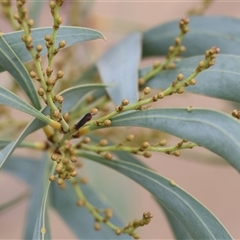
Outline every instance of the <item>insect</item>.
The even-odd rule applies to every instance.
[[[92,116],[92,114],[91,113],[87,113],[77,124],[75,124],[74,128],[77,130],[82,127],[85,123],[91,120]]]

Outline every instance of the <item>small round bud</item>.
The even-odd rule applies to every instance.
[[[53,86],[55,84],[55,80],[50,77],[49,77],[47,81],[46,80],[46,85],[49,86]]]
[[[48,67],[47,66],[46,71],[47,76],[50,76],[52,74],[53,70],[53,68],[52,67]]]
[[[64,98],[60,95],[55,95],[54,98],[54,100],[61,104],[64,100]]]
[[[86,144],[90,143],[91,141],[92,140],[88,137],[84,137],[86,138],[83,138],[82,142]],[[100,140],[100,142],[101,142],[101,141]]]
[[[86,98],[87,103],[91,103],[94,99],[93,95],[88,95]]]
[[[134,139],[134,135],[133,134],[129,134],[126,139],[128,141],[132,141]]]
[[[59,79],[63,77],[64,76],[64,72],[60,70],[60,71],[57,72],[57,78]]]
[[[165,146],[167,143],[168,142],[164,139],[160,141],[159,145],[161,146]]]
[[[143,142],[141,146],[143,147],[141,148],[145,148],[144,149],[149,147],[151,145],[147,142]]]
[[[152,98],[153,103],[154,102],[158,101],[158,95],[154,95]]]
[[[20,20],[20,17],[16,12],[13,17],[14,17],[15,20]]]
[[[168,50],[170,53],[174,51],[175,47],[174,49],[174,46],[170,46]]]
[[[215,60],[213,59],[209,62],[209,66],[213,66],[215,64]]]
[[[179,48],[180,52],[185,52],[186,51],[186,47],[184,46],[180,46],[180,50]]]
[[[175,40],[175,45],[178,46],[180,45],[181,41],[182,40],[178,37],[176,37]]]
[[[144,212],[143,214],[143,218],[145,219],[149,219],[154,217],[153,216],[150,212]]]
[[[116,235],[121,235],[122,232],[121,229],[116,229],[115,231]]]
[[[160,65],[160,60],[159,62],[158,60],[154,62],[153,65],[153,69],[155,69],[159,67]]]
[[[175,150],[173,154],[178,157],[181,155],[181,152],[177,150],[176,151]]]
[[[151,88],[150,87],[146,87],[146,89],[145,87],[143,91],[145,95],[147,95],[151,92]]]
[[[69,113],[65,113],[63,116],[64,120],[67,122],[69,122],[70,118]]]
[[[138,82],[140,86],[143,86],[145,83],[145,79],[143,78],[139,78]]]
[[[67,171],[71,172],[75,171],[75,167],[72,165],[67,165]]]
[[[205,65],[204,61],[200,61],[198,65],[200,68],[203,68]]]
[[[74,163],[77,162],[77,157],[75,156],[71,156],[70,159],[70,161]]]
[[[195,85],[197,81],[195,80],[197,79],[191,79],[189,83],[191,85]]]
[[[31,44],[32,42],[32,37],[31,36],[27,36],[26,38],[26,42],[27,44]]]
[[[177,80],[180,81],[184,79],[184,75],[181,73],[177,75]]]
[[[151,153],[146,151],[146,152],[143,153],[143,156],[147,158],[149,158],[153,155]]]
[[[175,181],[173,180],[169,180],[170,185],[172,186],[176,186],[177,185]]]
[[[71,173],[70,175],[73,177],[76,177],[77,175],[77,171],[76,170],[72,172]]]
[[[98,231],[99,229],[100,231],[101,227],[99,223],[97,221],[94,226],[94,229]]]
[[[33,19],[29,19],[27,23],[30,28],[34,25],[34,20]]]
[[[164,93],[163,92],[159,92],[157,95],[159,99],[165,98],[164,97]]]
[[[63,185],[64,183],[64,179],[60,178],[59,177],[58,182],[57,180],[58,185]]]
[[[132,237],[135,239],[140,239],[140,237],[137,233],[133,233]]]
[[[44,96],[44,92],[45,93],[43,88],[39,88],[38,91],[39,96]]]
[[[37,52],[41,52],[43,49],[42,44],[41,46],[40,44],[36,46],[36,48]]]
[[[92,115],[96,115],[98,113],[98,109],[96,108],[92,108],[90,111],[90,112]]]
[[[105,210],[105,215],[107,219],[108,219],[112,218],[113,214],[113,213],[112,209],[109,209],[109,208]]]
[[[44,38],[45,40],[46,41],[48,42],[51,41],[51,36],[47,34],[47,36],[46,34]]]
[[[56,7],[56,3],[53,1],[52,0],[49,4],[49,6],[52,10],[53,9]]]
[[[58,159],[58,155],[54,153],[51,155],[51,159],[54,161],[57,161]]]
[[[36,73],[33,71],[32,70],[29,74],[31,78],[35,78],[36,77]]]
[[[111,124],[111,120],[108,119],[104,121],[104,126],[110,126]]]
[[[86,201],[85,203],[85,200],[80,199],[79,201],[78,199],[77,206],[81,207],[85,205]]]
[[[63,20],[60,16],[57,18],[57,24],[60,25],[62,24]]]
[[[86,177],[82,177],[80,180],[81,183],[84,184],[88,183],[88,179]]]
[[[69,163],[69,159],[65,157],[61,162],[65,165]]]
[[[174,69],[176,67],[175,63],[170,63],[168,67],[170,68],[168,69]]]
[[[108,152],[109,153],[105,153],[104,156],[105,159],[110,160],[113,158],[112,154]]]
[[[66,41],[62,40],[61,42],[60,40],[59,47],[60,48],[64,48],[66,45]]]
[[[60,174],[61,173],[62,173],[63,168],[63,164],[62,163],[58,163],[55,170],[56,170],[56,172]]]
[[[59,110],[55,110],[53,113],[54,118],[57,118],[58,119],[61,115]]]
[[[102,139],[99,143],[100,146],[106,146],[108,143],[109,142],[105,139]]]
[[[52,174],[49,178],[49,182],[50,181],[52,182],[56,180],[56,177],[53,175]]]
[[[186,34],[189,30],[190,29],[186,26],[181,29],[183,34]]]
[[[128,99],[124,99],[123,101],[122,99],[122,104],[123,106],[127,106],[129,104],[129,100]]]
[[[187,111],[190,112],[192,111],[192,106],[187,106]]]
[[[180,94],[184,93],[184,87],[181,87],[177,89],[177,93]]]

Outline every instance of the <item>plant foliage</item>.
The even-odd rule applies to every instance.
[[[93,65],[84,72],[82,68],[74,77],[63,73],[66,61],[58,68],[57,62],[58,54],[63,49],[82,42],[104,38],[103,34],[94,29],[62,25],[61,9],[64,4],[63,0],[50,1],[49,5],[53,27],[33,28],[34,21],[28,16],[25,1],[16,0],[17,13],[13,13],[11,1],[3,1],[2,9],[16,31],[0,35],[0,72],[8,71],[18,85],[14,87],[0,87],[1,124],[6,125],[0,139],[0,165],[3,170],[8,171],[26,182],[31,189],[30,204],[27,216],[24,239],[51,239],[48,211],[53,207],[79,239],[139,239],[137,229],[150,223],[153,216],[150,212],[143,212],[142,218],[126,223],[114,209],[114,203],[110,202],[107,197],[78,174],[76,169],[82,166],[81,160],[89,161],[109,167],[135,181],[152,194],[156,201],[166,214],[177,239],[232,239],[231,235],[217,218],[207,208],[179,186],[172,180],[165,178],[142,162],[137,156],[148,158],[155,152],[169,154],[179,157],[181,152],[201,146],[217,154],[238,171],[240,171],[240,134],[239,111],[235,110],[225,113],[210,109],[195,108],[191,106],[180,108],[160,108],[154,103],[163,101],[167,96],[172,98],[187,91],[212,97],[239,103],[239,48],[240,20],[223,17],[192,17],[160,25],[143,33],[137,32],[132,33],[110,49]],[[179,142],[172,146],[166,145],[166,140],[141,138],[141,144],[134,140],[134,134],[129,133],[123,141],[119,140],[114,129],[125,126],[139,127],[168,133],[179,138]],[[19,128],[16,120],[16,129],[22,129],[17,138],[11,132],[13,127],[6,107],[14,108],[34,117],[31,121],[24,125],[25,129]],[[12,154],[16,148],[32,149],[44,152],[36,162],[33,156],[24,157]],[[164,56],[163,62],[156,61],[150,66],[139,69],[140,60],[153,55],[159,57]],[[44,140],[29,141],[25,138],[41,128],[45,136]],[[17,199],[1,206],[0,210],[7,208],[21,200]],[[34,12],[37,20],[36,5],[29,13]],[[63,50],[64,56],[70,53]],[[21,90],[27,95],[22,96]]]

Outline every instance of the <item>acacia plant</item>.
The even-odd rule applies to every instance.
[[[62,26],[61,9],[65,0],[54,0],[49,3],[49,13],[52,17],[51,27],[33,28],[34,22],[27,10],[26,0],[17,0],[14,7],[10,1],[2,1],[2,7],[7,18],[15,29],[21,30],[0,35],[0,70],[9,72],[17,84],[12,86],[0,87],[1,119],[1,144],[0,166],[28,183],[31,189],[30,202],[24,239],[50,239],[48,210],[53,207],[80,239],[139,239],[137,229],[150,223],[154,213],[143,212],[139,219],[123,223],[114,210],[114,202],[107,203],[103,201],[97,190],[92,188],[78,172],[83,160],[101,164],[117,171],[138,183],[151,193],[166,215],[177,239],[231,239],[230,234],[214,215],[203,205],[177,185],[174,181],[163,177],[143,163],[142,157],[149,158],[153,152],[180,156],[182,150],[186,151],[201,146],[219,155],[239,171],[240,113],[237,109],[226,114],[212,109],[204,109],[187,106],[180,108],[159,108],[156,103],[187,91],[239,103],[240,88],[236,77],[240,65],[238,39],[240,31],[240,20],[220,17],[197,17],[185,18],[158,26],[143,33],[137,32],[132,33],[108,51],[94,64],[85,71],[76,71],[75,80],[70,72],[63,74],[72,54],[64,50],[60,56],[61,50],[80,42],[104,38],[101,33],[93,29],[69,26]],[[156,137],[148,138],[149,134],[130,131],[123,139],[122,131],[115,131],[116,127],[130,127],[153,128]],[[34,117],[26,126],[10,113],[8,107],[24,112]],[[138,69],[140,60],[150,56],[165,56],[161,62],[157,61],[148,67]],[[166,145],[166,140],[160,138],[159,131],[171,134],[179,138],[179,142],[172,146]],[[40,141],[36,134],[35,141],[30,141],[25,138],[41,129],[46,139]],[[26,156],[12,154],[16,148],[32,149]],[[20,199],[14,199],[0,208],[9,207]],[[42,152],[37,162],[32,150]],[[59,65],[58,57],[68,60]],[[20,129],[19,135],[14,137]]]

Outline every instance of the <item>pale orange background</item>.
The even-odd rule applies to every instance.
[[[154,154],[154,158],[143,160],[162,175],[175,181],[179,185],[208,207],[220,220],[226,227],[235,239],[240,239],[240,209],[239,205],[240,201],[240,180],[238,172],[228,165],[220,163],[218,157],[201,149],[196,150],[191,150],[191,157],[188,152],[183,152],[182,157],[178,158],[159,154]],[[188,9],[197,5],[200,1],[95,1],[93,7],[92,16],[95,20],[96,28],[103,33],[108,39],[107,43],[102,41],[98,42],[96,51],[99,55],[106,48],[110,46],[133,29],[128,23],[134,23],[134,28],[139,30],[148,28],[167,21],[183,17]],[[128,201],[126,223],[135,218],[139,218],[144,211],[150,211],[154,216],[152,222],[147,226],[139,230],[142,239],[172,239],[173,236],[163,214],[152,200],[150,194],[136,184],[127,180],[114,172],[106,170],[106,174],[101,177],[104,184],[108,184],[106,188],[116,188],[115,185],[121,182],[126,194],[121,201]],[[0,218],[0,239],[20,239],[24,223],[25,215],[28,202],[24,201],[10,210],[1,213]],[[198,106],[219,109],[219,110],[231,112],[232,107],[223,101],[197,96],[190,94],[186,94],[185,97],[180,97],[166,100],[163,106],[188,106],[190,101],[192,106]],[[1,171],[0,178],[0,204],[12,198],[27,189],[25,184],[5,172]],[[222,1],[215,1],[206,12],[206,15],[215,15],[240,17],[240,2]],[[52,212],[51,218],[53,239],[75,239],[75,237],[58,217],[56,213]],[[113,18],[121,27],[113,29],[111,24]],[[43,26],[48,24],[44,16],[42,22]],[[213,159],[217,164],[207,162],[209,158]],[[198,157],[203,161],[193,160]],[[171,144],[177,141],[171,140]],[[114,180],[117,174],[117,181]],[[97,179],[92,179],[93,183]],[[0,18],[1,23],[4,21]],[[68,4],[72,4],[69,0]]]

